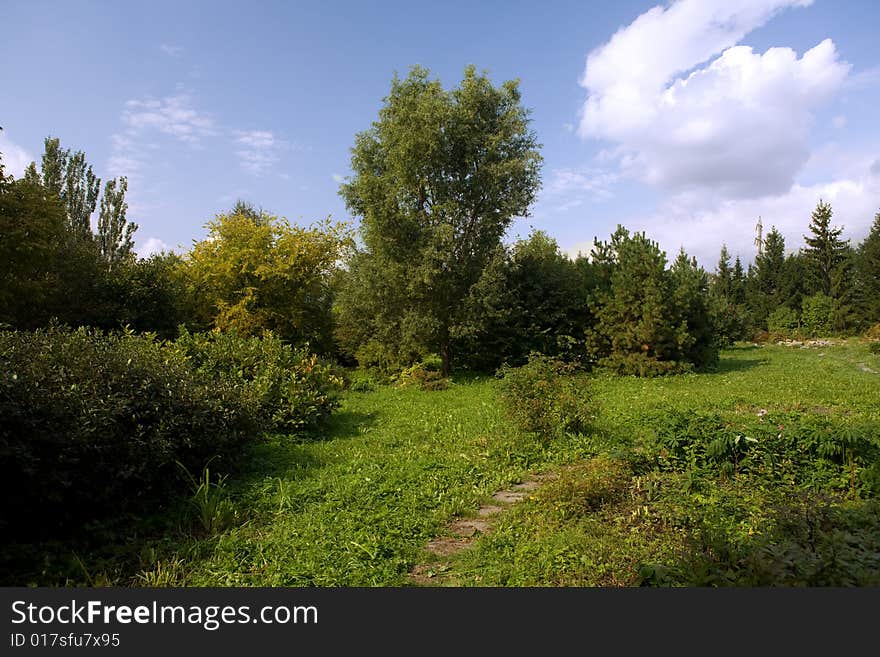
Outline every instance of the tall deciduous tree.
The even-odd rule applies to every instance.
[[[106,183],[101,201],[99,214],[97,239],[101,256],[107,263],[109,269],[113,269],[120,261],[132,258],[134,245],[132,235],[138,228],[137,224],[127,221],[126,216],[128,205],[125,200],[125,194],[127,190],[127,180],[124,176]]]
[[[508,81],[497,87],[471,66],[466,69],[460,85],[448,92],[421,67],[413,67],[406,79],[394,78],[377,120],[370,129],[357,135],[350,162],[355,175],[339,190],[350,211],[361,218],[362,241],[377,263],[394,263],[388,270],[402,273],[398,282],[404,297],[403,312],[423,324],[420,331],[429,337],[425,348],[439,350],[444,374],[452,368],[451,340],[454,326],[461,320],[462,302],[486,266],[514,216],[526,216],[538,189],[541,159],[535,134],[529,129],[529,112],[523,107],[517,81]]]

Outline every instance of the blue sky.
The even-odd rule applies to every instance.
[[[594,236],[606,239],[618,222],[656,238],[672,257],[681,245],[711,268],[722,242],[749,262],[757,217],[781,229],[791,250],[798,247],[818,197],[830,200],[848,238],[862,239],[880,205],[880,141],[876,121],[880,89],[880,50],[875,46],[880,2],[850,0],[687,0],[664,4],[645,2],[342,2],[178,3],[51,2],[6,0],[0,30],[0,146],[7,168],[15,175],[40,154],[45,135],[59,136],[66,147],[84,150],[101,178],[129,175],[129,218],[138,223],[137,242],[141,254],[165,246],[180,251],[205,235],[204,223],[242,198],[302,225],[326,217],[350,219],[337,193],[340,179],[349,174],[349,151],[356,133],[374,121],[393,74],[420,63],[451,88],[469,63],[487,71],[495,83],[517,77],[544,154],[543,187],[530,218],[515,220],[508,238],[526,235],[531,226],[547,231],[570,253],[588,249]]]

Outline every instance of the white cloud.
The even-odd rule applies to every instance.
[[[146,258],[154,254],[169,250],[169,246],[161,239],[154,237],[148,237],[142,244],[138,243],[136,250],[139,257]]]
[[[162,43],[159,48],[162,52],[167,55],[172,57],[176,57],[180,55],[183,51],[183,47]]]
[[[190,144],[197,145],[203,137],[213,136],[218,134],[212,117],[193,108],[191,98],[187,93],[158,99],[136,99],[127,101],[123,115],[123,122],[133,131],[138,132],[150,129],[154,129]]]
[[[278,139],[271,131],[259,130],[251,131],[235,131],[235,141],[240,147],[236,154],[239,158],[241,168],[248,173],[255,176],[261,176],[268,172],[272,166],[276,164],[279,159],[279,151],[287,147],[286,142]]]
[[[337,173],[333,173],[332,176],[332,180],[337,183],[342,183],[344,179],[342,175]]]
[[[27,151],[10,140],[6,135],[4,130],[0,135],[0,151],[3,165],[6,175],[11,175],[15,178],[21,178],[26,168],[35,158]]]
[[[833,126],[837,129],[841,129],[845,127],[847,123],[847,118],[843,115],[836,115],[832,121]]]
[[[716,265],[721,244],[726,243],[730,252],[741,257],[744,265],[753,260],[755,253],[756,220],[761,217],[765,236],[773,225],[783,234],[788,252],[795,252],[804,245],[803,235],[807,233],[810,216],[820,197],[832,205],[834,225],[844,226],[844,237],[858,243],[867,235],[876,212],[880,211],[880,160],[871,161],[859,158],[860,170],[852,176],[832,176],[830,181],[808,185],[796,184],[784,194],[744,199],[728,199],[711,206],[705,206],[703,197],[686,193],[673,196],[657,212],[625,224],[631,231],[645,231],[650,238],[656,239],[671,260],[682,246],[710,270]],[[566,250],[574,255],[579,250],[589,252],[593,242],[579,242]],[[844,170],[854,173],[850,165]],[[599,235],[600,239],[607,239],[608,235]]]
[[[798,57],[790,48],[771,48],[762,54],[735,43],[786,7],[809,5],[809,0],[732,0],[728,1],[682,0],[667,7],[653,7],[589,54],[581,83],[588,91],[577,132],[583,137],[607,140],[617,145],[612,151],[624,173],[673,192],[700,191],[716,198],[753,198],[787,192],[809,156],[808,135],[814,111],[841,88],[850,66],[839,60],[834,44],[827,39]]]

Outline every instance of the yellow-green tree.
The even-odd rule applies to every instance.
[[[267,328],[286,340],[297,343],[309,342],[316,351],[326,352],[332,349],[331,282],[338,265],[352,242],[347,224],[324,220],[308,227],[292,226],[287,220],[239,205],[233,211],[219,215],[205,226],[210,231],[206,239],[196,243],[183,259],[181,267],[195,315],[204,326],[223,330],[234,329],[244,335],[255,335]]]

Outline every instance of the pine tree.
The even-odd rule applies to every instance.
[[[820,199],[811,216],[810,228],[811,236],[804,236],[807,246],[804,251],[810,278],[811,287],[809,291],[813,293],[820,292],[828,296],[833,296],[833,284],[837,268],[845,261],[848,242],[840,239],[843,227],[831,228],[832,208],[829,204]]]

